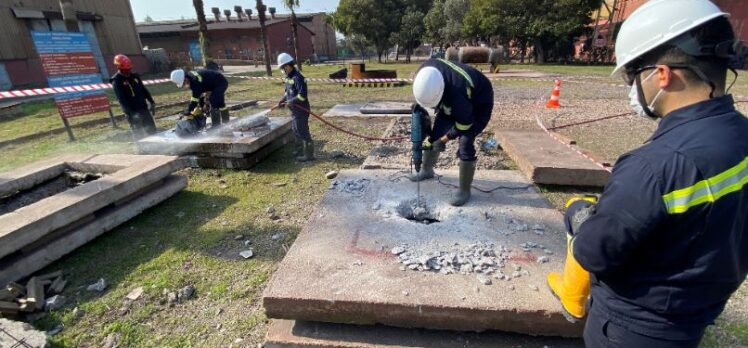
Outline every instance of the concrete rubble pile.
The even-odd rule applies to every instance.
[[[68,282],[64,280],[61,270],[48,274],[32,277],[27,281],[25,286],[14,282],[8,283],[4,288],[0,289],[0,313],[4,317],[16,317],[23,313],[29,313],[59,309],[64,303],[64,297],[60,295]]]

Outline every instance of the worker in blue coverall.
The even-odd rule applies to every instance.
[[[292,56],[286,53],[281,53],[277,58],[278,65],[285,76],[284,82],[285,88],[284,94],[278,104],[279,107],[288,107],[292,115],[292,128],[295,136],[296,144],[295,155],[299,155],[296,159],[301,162],[314,161],[314,145],[308,125],[310,105],[307,92],[307,85],[304,77],[295,66],[295,62]]]
[[[726,14],[708,0],[651,0],[636,10],[625,22],[619,32],[616,45],[617,66],[614,73],[621,73],[630,88],[630,103],[637,114],[660,122],[647,144],[620,157],[600,198],[584,197],[569,200],[566,216],[569,242],[564,274],[548,274],[548,284],[570,320],[578,320],[587,315],[584,336],[586,347],[632,347],[639,348],[698,347],[706,328],[722,313],[729,298],[743,283],[748,272],[748,119],[736,110],[726,82],[727,72],[742,64],[736,52],[735,35]]]
[[[438,160],[439,153],[444,151],[447,142],[459,138],[459,148],[456,156],[460,159],[459,169],[459,189],[450,202],[453,206],[463,206],[471,197],[471,187],[475,172],[477,159],[474,139],[484,130],[491,118],[493,107],[493,88],[491,82],[479,71],[469,66],[441,59],[429,59],[421,65],[414,81],[413,90],[418,108],[436,108],[436,115],[433,128],[424,144],[423,169],[409,178],[415,182],[435,177],[434,168]]]
[[[178,122],[177,131],[181,130],[189,135],[196,133],[195,127],[199,131],[205,124],[205,118],[201,117],[200,98],[205,93],[209,94],[207,99],[210,109],[209,113],[211,118],[211,128],[219,127],[221,123],[225,123],[229,121],[229,112],[225,102],[225,94],[228,87],[228,82],[221,72],[209,69],[199,69],[195,71],[186,72],[180,68],[171,72],[171,80],[180,88],[190,88],[191,92],[191,100],[184,114],[190,123],[182,128]]]

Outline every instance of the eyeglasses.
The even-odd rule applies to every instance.
[[[637,67],[626,68],[622,73],[622,77],[626,84],[629,86],[633,85],[637,76],[644,71],[656,68],[656,65],[649,65],[641,67],[635,68]]]

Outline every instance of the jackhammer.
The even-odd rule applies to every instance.
[[[417,104],[414,104],[412,108],[411,121],[411,131],[412,153],[412,163],[415,169],[416,173],[420,173],[422,166],[423,150],[423,143],[431,131],[431,120],[429,114],[424,108]],[[420,202],[420,179],[417,183],[417,202]]]

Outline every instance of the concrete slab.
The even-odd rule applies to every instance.
[[[184,163],[177,158],[172,156],[97,155],[86,159],[73,161],[61,158],[56,161],[70,167],[98,168],[105,173],[114,169],[111,163],[122,163],[123,167],[99,179],[68,190],[0,216],[0,259],[7,256],[53,232],[94,213],[139,191],[161,180],[175,171],[184,167]],[[54,160],[41,163],[40,171],[48,174],[50,166],[56,170],[62,171],[59,165],[52,165]],[[34,181],[28,178],[35,175],[27,173],[8,182],[20,181],[25,184]],[[25,172],[20,171],[1,175],[6,179]],[[17,183],[14,187],[22,187]]]
[[[534,183],[543,184],[602,187],[607,183],[610,173],[563,145],[554,140],[541,130],[515,130],[499,129],[496,134],[500,144],[507,154],[516,162],[518,166]]]
[[[235,131],[228,134],[220,132],[208,132],[192,138],[178,138],[172,129],[140,140],[136,143],[140,154],[164,154],[186,156],[189,160],[191,165],[210,168],[220,168],[247,169],[257,163],[257,153],[263,153],[266,157],[270,152],[265,147],[274,146],[273,150],[284,144],[288,143],[288,135],[291,131],[291,117],[272,117],[269,126],[258,128],[252,131],[244,132]]]
[[[49,346],[45,332],[37,330],[31,325],[27,323],[0,318],[0,347],[8,347],[12,348],[16,347],[23,348],[44,348]]]
[[[402,102],[380,101],[375,102],[370,102],[364,105],[359,111],[363,114],[403,114],[410,115],[411,113],[413,103]]]
[[[24,278],[45,267],[60,258],[108,231],[133,218],[145,210],[154,206],[176,194],[187,186],[187,181],[186,177],[171,175],[142,190],[133,194],[134,197],[115,205],[110,209],[100,212],[93,218],[84,220],[84,224],[76,224],[73,229],[68,229],[57,232],[50,238],[41,243],[24,247],[23,254],[10,259],[0,260],[0,284],[4,284]]]
[[[264,347],[269,348],[391,348],[399,347],[418,348],[493,348],[497,347],[508,348],[539,347],[570,348],[583,348],[585,344],[579,339],[575,339],[548,337],[538,337],[492,331],[480,333],[474,333],[438,330],[408,329],[377,325],[371,326],[283,320],[273,320],[269,326]]]
[[[138,214],[143,210],[172,195],[186,185],[183,180],[176,184],[165,180],[169,175],[185,166],[185,162],[173,156],[102,155],[70,155],[42,161],[13,171],[0,174],[0,189],[5,195],[23,195],[36,185],[61,175],[66,171],[72,170],[87,173],[105,173],[102,177],[48,196],[41,196],[39,200],[30,202],[0,216],[0,283],[4,284],[25,277],[95,237]],[[119,207],[124,204],[131,204],[124,213]],[[86,228],[94,228],[90,233]]]
[[[379,170],[353,170],[341,172],[281,264],[265,291],[263,300],[268,318],[356,324],[380,324],[399,327],[473,331],[496,330],[536,335],[579,336],[583,326],[569,324],[562,316],[559,306],[545,285],[545,274],[562,269],[565,250],[565,236],[561,214],[553,208],[518,171],[478,171],[474,186],[487,193],[474,189],[474,196],[467,206],[456,208],[447,204],[457,179],[457,171],[442,171],[443,177],[421,183],[423,199],[439,223],[423,224],[400,217],[402,203],[415,197],[416,185],[404,178],[403,172]],[[492,285],[482,285],[477,273],[446,274],[414,271],[402,266],[390,250],[401,245],[414,255],[448,254],[477,243],[491,243],[502,264],[503,273],[513,275],[511,280],[492,279]],[[515,266],[523,271],[514,276]]]

